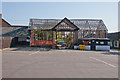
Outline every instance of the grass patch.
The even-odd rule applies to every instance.
[[[116,49],[114,50],[120,51],[120,49]]]

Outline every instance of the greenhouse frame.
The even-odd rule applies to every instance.
[[[30,19],[28,30],[30,31],[30,46],[53,46],[51,47],[59,46],[59,44],[63,42],[67,49],[68,48],[73,48],[73,46],[78,44],[78,39],[87,38],[104,38],[108,37],[106,36],[108,32],[108,31],[104,23],[101,19],[69,19],[65,18],[63,19]]]

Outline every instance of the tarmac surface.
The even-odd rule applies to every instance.
[[[72,50],[55,50],[51,49],[33,48],[7,48],[9,49],[4,49],[2,52],[2,77],[5,78],[118,78],[118,56],[117,52],[113,51],[109,52],[105,51],[90,51]]]

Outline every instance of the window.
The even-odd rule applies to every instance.
[[[109,47],[111,44],[109,41],[108,43]]]
[[[116,40],[114,43],[115,48],[116,47],[118,47],[118,42]]]
[[[98,40],[97,42],[96,40],[96,44],[99,44]]]

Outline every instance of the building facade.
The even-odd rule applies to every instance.
[[[69,19],[65,18],[63,19],[30,19],[29,26],[25,26],[13,25],[9,24],[8,22],[3,19],[1,19],[2,21],[2,26],[1,24],[2,32],[2,43],[4,44],[1,44],[3,49],[4,48],[18,46],[49,46],[55,48],[61,46],[61,44],[66,48],[73,48],[74,45],[78,45],[79,44],[78,40],[86,38],[90,39],[93,38],[106,38],[107,36],[107,31],[108,31],[103,21],[102,20],[94,19]],[[9,44],[5,44],[8,42],[9,42]]]
[[[110,39],[110,42],[111,46],[110,44],[111,48],[120,49],[120,32],[116,32],[114,33],[109,33],[107,37]]]
[[[1,22],[0,29],[1,27],[0,31],[1,29],[0,33],[1,31],[0,36],[0,48],[6,48],[18,46],[24,46],[22,45],[26,46],[30,44],[25,40],[30,37],[29,36],[27,29],[28,29],[28,26],[13,25],[12,25],[5,20],[1,18]]]
[[[63,42],[67,47],[68,48],[73,48],[73,46],[78,44],[78,39],[87,38],[106,38],[107,36],[107,31],[108,31],[103,21],[102,20],[90,19],[71,19],[64,18],[64,19],[60,20],[62,19],[30,19],[30,21],[29,28],[28,28],[31,34],[30,35],[30,45],[33,46],[41,46],[45,45],[46,47],[46,45],[57,46]]]

